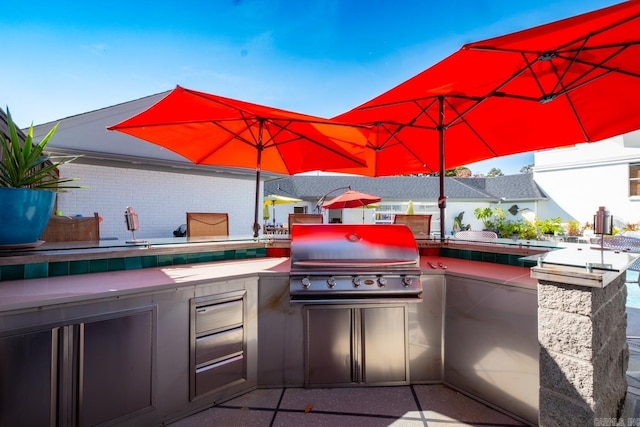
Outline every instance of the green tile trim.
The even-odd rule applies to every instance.
[[[183,265],[187,264],[187,255],[185,254],[173,254],[173,265]]]
[[[132,270],[139,269],[143,268],[142,257],[137,256],[135,257],[130,257],[124,258],[124,269],[127,270]]]
[[[440,256],[445,257],[462,259],[493,263],[523,267],[533,267],[536,262],[525,262],[521,261],[522,255],[498,253],[480,251],[448,248],[444,247],[440,249]]]
[[[174,254],[133,256],[129,257],[50,262],[0,266],[0,281],[19,280],[38,278],[55,277],[117,271],[190,264],[263,257],[267,256],[267,248],[251,248],[247,249]]]
[[[108,271],[118,271],[125,270],[126,268],[125,258],[111,258],[113,259],[108,259]]]
[[[500,253],[502,254],[496,254],[494,263],[495,262],[501,264],[511,265],[510,264],[510,258],[509,254],[504,254]]]
[[[97,259],[93,260],[89,260],[89,268],[91,273],[97,273],[110,271],[109,265],[111,260],[105,259]]]
[[[141,259],[141,264],[142,268],[150,268],[157,267],[158,265],[158,257],[155,255],[152,255],[148,256],[142,256]]]
[[[76,261],[70,261],[70,275],[86,274],[90,272],[90,264],[89,260],[78,260]]]
[[[217,252],[213,252],[213,260],[216,261],[221,261],[227,259],[226,257],[226,253],[223,251],[215,251]]]
[[[173,256],[171,255],[158,255],[158,259],[157,266],[160,267],[165,266],[169,266],[173,265]]]
[[[10,266],[3,266],[2,273],[2,280],[19,280],[24,278],[24,265],[12,265]]]
[[[24,270],[24,279],[41,278],[48,277],[49,273],[48,263],[34,263],[32,264],[26,264]]]
[[[69,262],[53,262],[49,264],[49,277],[65,276],[70,275],[70,267]]]

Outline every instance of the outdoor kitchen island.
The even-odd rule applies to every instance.
[[[304,321],[302,313],[305,304],[290,304],[288,257],[268,257],[43,278],[0,282],[1,404],[0,425],[58,420],[60,425],[85,425],[116,422],[120,425],[163,425],[258,387],[303,387],[305,378]],[[537,281],[531,278],[529,268],[427,255],[420,258],[423,289],[422,302],[406,303],[408,383],[444,383],[532,425],[538,424],[539,350],[537,331]],[[201,307],[206,319],[198,326]],[[221,375],[207,375],[218,369]],[[212,316],[205,314],[213,307]]]

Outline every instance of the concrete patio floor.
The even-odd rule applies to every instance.
[[[348,425],[353,427],[386,426],[521,426],[526,425],[444,385],[412,385],[397,387],[372,387],[317,389],[291,388],[258,389],[171,424],[172,427],[222,426],[329,426],[336,427]],[[627,339],[629,347],[629,363],[627,373],[628,388],[627,397],[621,419],[628,425],[640,425],[640,308],[627,307]],[[639,286],[637,282],[627,286]]]
[[[444,385],[413,385],[394,387],[371,387],[316,389],[293,388],[261,389],[256,390],[169,425],[173,427],[220,426],[271,426],[275,427],[326,426],[338,427],[413,426],[521,426],[525,425]]]

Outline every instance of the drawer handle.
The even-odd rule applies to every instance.
[[[196,313],[204,313],[211,310],[222,310],[227,309],[242,302],[241,298],[240,300],[235,300],[223,303],[219,303],[217,304],[204,306],[196,308]]]

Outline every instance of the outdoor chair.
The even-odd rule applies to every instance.
[[[404,224],[408,226],[411,230],[416,238],[428,238],[430,235],[431,220],[432,216],[431,214],[395,214],[394,219],[394,224]]]
[[[640,253],[640,238],[622,235],[615,236],[605,236],[603,242],[602,237],[596,238],[596,244],[603,247],[604,249],[621,251],[623,252]]]
[[[496,240],[498,236],[495,232],[491,231],[469,230],[459,231],[454,234],[454,238],[462,240],[477,241],[487,241]]]
[[[100,218],[97,212],[94,216],[87,217],[52,216],[40,239],[47,242],[61,242],[84,241],[100,241]]]
[[[294,214],[289,214],[288,219],[288,229],[290,234],[294,224],[303,223],[301,224],[308,223],[323,223],[323,214],[312,214],[296,213],[292,213]]]
[[[229,235],[229,229],[228,214],[226,213],[187,212],[186,215],[187,233],[187,237],[212,237],[223,236],[225,237]]]

